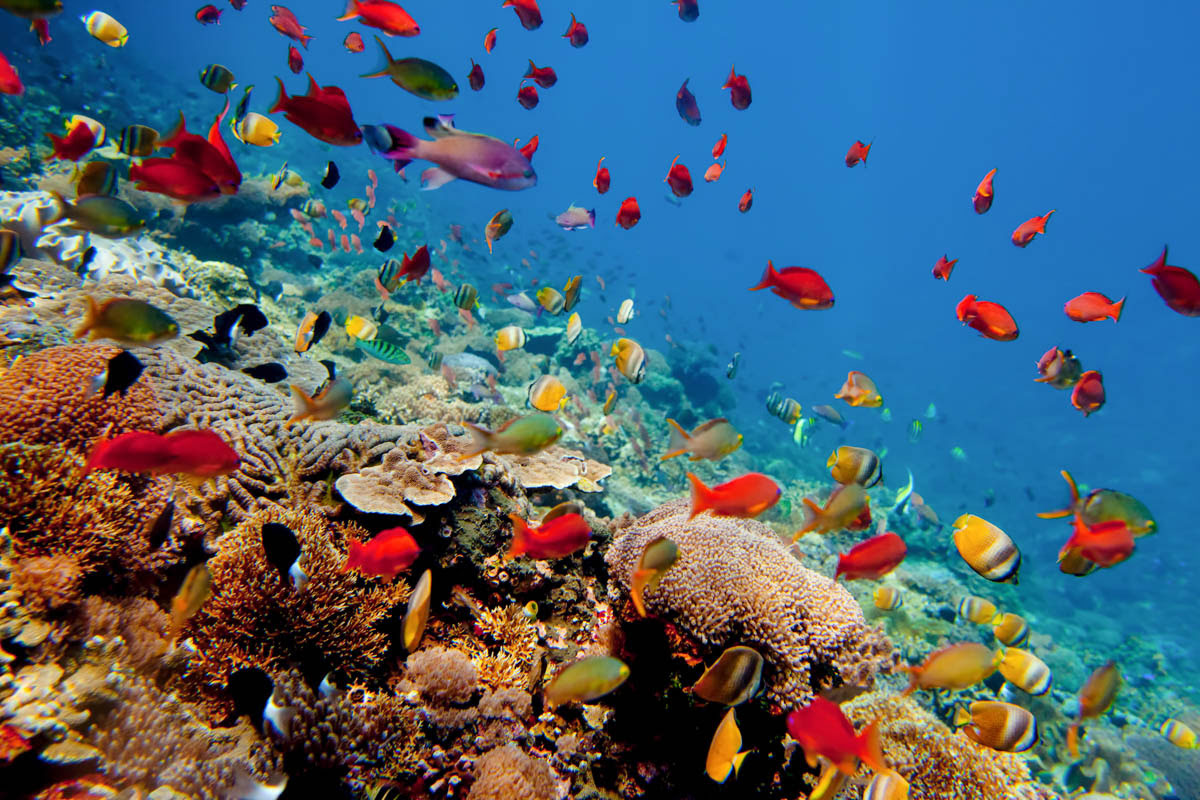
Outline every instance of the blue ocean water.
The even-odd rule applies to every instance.
[[[900,485],[907,468],[945,523],[964,512],[979,513],[1006,529],[1023,549],[1022,600],[1068,630],[1077,608],[1096,609],[1121,635],[1152,634],[1192,654],[1192,484],[1200,462],[1196,322],[1169,310],[1140,272],[1169,243],[1172,263],[1194,269],[1200,261],[1194,222],[1197,168],[1188,143],[1198,110],[1192,42],[1200,8],[1181,2],[1143,6],[1110,3],[702,4],[699,20],[685,25],[667,2],[543,4],[544,27],[530,33],[498,2],[409,2],[422,34],[387,40],[393,55],[433,59],[460,79],[460,96],[444,104],[420,100],[384,80],[357,77],[380,63],[371,28],[333,21],[342,3],[296,0],[288,5],[316,38],[301,54],[318,83],[343,87],[359,123],[391,123],[419,134],[423,116],[453,112],[459,127],[509,140],[539,136],[536,188],[508,194],[460,181],[418,197],[431,208],[431,240],[458,223],[479,235],[492,214],[507,206],[518,221],[477,283],[539,276],[556,286],[580,271],[591,297],[602,275],[608,307],[633,294],[642,313],[629,330],[671,359],[665,339],[713,348],[713,372],[720,375],[733,352],[743,354],[727,416],[746,434],[746,452],[766,458],[785,447],[799,470],[819,474],[830,449],[843,442],[887,449],[888,485]],[[167,125],[178,107],[202,130],[222,104],[194,76],[211,61],[230,66],[241,85],[256,84],[253,109],[266,114],[278,74],[293,95],[305,90],[304,78],[286,70],[287,41],[267,24],[268,3],[252,0],[241,13],[224,4],[221,25],[199,26],[189,4],[112,0],[101,6],[129,28],[129,45],[114,51],[87,37],[75,17],[92,7],[73,2],[51,25],[54,42],[40,50],[19,19],[0,15],[3,50],[18,68],[49,58],[72,82],[61,89],[116,131],[130,119],[104,120],[104,87]],[[1126,563],[1079,580],[1059,574],[1054,557],[1069,528],[1033,515],[1066,504],[1063,468],[1091,487],[1116,487],[1146,502],[1161,529]],[[325,147],[277,115],[284,141],[266,152],[234,151],[244,171],[273,172],[284,160],[311,179],[331,157],[358,184],[369,167],[380,173],[380,200],[417,197],[415,163],[405,184],[368,150]],[[764,407],[774,381],[808,408],[831,400],[851,368],[864,371],[877,382],[892,419],[875,410],[838,407],[852,424],[845,432],[822,426],[807,449],[780,443],[789,433]],[[1063,393],[1034,382],[1037,357],[1057,344],[1104,374],[1107,405],[1086,419]],[[749,293],[768,261],[819,269],[837,296],[832,310],[800,311],[766,292]],[[956,320],[954,306],[967,292],[1006,305],[1021,327],[1014,342],[985,340]],[[1128,299],[1121,322],[1075,323],[1062,314],[1063,302],[1086,290]],[[528,61],[555,67],[559,80],[529,112],[514,97]],[[678,205],[666,201],[665,171],[676,154],[690,167],[697,190]],[[596,230],[564,233],[548,218],[573,202],[596,210]],[[739,112],[720,88],[732,64],[750,79],[754,104]],[[1021,250],[1008,240],[1017,224],[1054,208],[1046,233]],[[987,215],[975,215],[969,199],[982,176],[995,166],[996,200]],[[704,118],[691,128],[676,114],[673,96],[687,78]],[[726,170],[717,183],[703,183],[712,145],[727,133]],[[628,232],[613,225],[617,206],[630,195],[641,203],[642,221]],[[561,37],[572,11],[589,26],[590,44],[574,50]],[[847,170],[843,155],[856,138],[873,143],[867,164]],[[612,173],[612,191],[599,197],[590,183],[601,156]],[[960,259],[949,282],[935,281],[929,271],[941,254]],[[482,65],[488,84],[478,93],[465,86],[471,57]],[[352,30],[362,34],[367,50],[351,55],[341,43]],[[531,247],[544,255],[530,271],[518,263]],[[738,214],[738,198],[753,187],[753,210]],[[484,53],[483,35],[498,26],[496,51]],[[906,427],[921,416],[925,432],[910,443]]]

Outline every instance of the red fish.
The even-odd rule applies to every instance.
[[[306,95],[294,97],[288,96],[281,80],[277,78],[279,96],[268,113],[284,112],[287,119],[295,124],[317,139],[332,145],[353,146],[362,142],[362,133],[353,118],[349,104],[343,91],[335,86],[319,87],[314,78],[309,74],[309,89]]]
[[[1038,234],[1044,234],[1046,224],[1051,215],[1056,212],[1053,208],[1043,216],[1035,216],[1023,223],[1015,229],[1011,237],[1014,245],[1023,248],[1027,246],[1034,238]]]
[[[576,48],[580,48],[584,46],[588,43],[589,39],[588,31],[584,24],[578,22],[573,12],[568,29],[562,36],[568,39],[571,45]]]
[[[219,24],[222,10],[211,4],[202,7],[195,12],[195,19],[202,24]]]
[[[44,18],[37,18],[31,21],[30,32],[34,32],[40,46],[44,46],[52,40],[49,30],[49,20]]]
[[[1089,370],[1081,374],[1072,391],[1071,402],[1074,407],[1083,412],[1085,417],[1098,410],[1103,406],[1106,400],[1106,396],[1101,372],[1094,370]]]
[[[348,222],[344,214],[336,209],[331,209],[330,214],[339,225],[340,229],[345,230],[347,227]]]
[[[523,146],[519,148],[520,152],[524,155],[526,159],[531,159],[538,149],[540,142],[539,138],[536,134]]]
[[[95,469],[111,469],[142,474],[185,474],[200,478],[207,479],[230,474],[238,468],[240,460],[237,454],[220,435],[210,430],[181,430],[164,434],[148,431],[127,432],[112,439],[103,439],[94,446],[85,467],[85,474]]]
[[[231,6],[236,10],[240,11],[244,9],[248,1],[249,0],[229,0]]]
[[[759,473],[748,473],[725,483],[709,488],[695,474],[688,472],[687,476],[692,486],[692,517],[709,510],[714,516],[754,517],[774,505],[781,496],[781,489],[771,478]]]
[[[714,145],[712,149],[712,156],[714,160],[719,159],[726,149],[727,141],[727,134],[723,133],[718,141]]]
[[[496,43],[497,33],[498,28],[492,28],[486,33],[484,43],[485,51],[490,54],[494,48]]]
[[[401,527],[382,531],[364,544],[350,538],[347,559],[341,571],[346,572],[354,569],[365,575],[381,576],[390,580],[410,567],[420,554],[420,549],[415,540],[407,530]]]
[[[609,190],[611,179],[609,169],[602,165],[606,157],[602,157],[598,163],[597,170],[593,181],[593,185],[597,190],[599,194],[604,194]]]
[[[788,732],[802,747],[809,765],[815,767],[819,756],[828,759],[836,769],[846,775],[854,775],[860,760],[878,772],[886,772],[888,767],[880,747],[878,733],[874,723],[867,726],[861,733],[857,733],[838,705],[822,697],[815,697],[808,706],[793,711],[788,715],[786,723]]]
[[[411,259],[406,252],[402,260],[400,271],[396,278],[403,276],[402,284],[412,281],[419,284],[421,279],[429,270],[431,266],[431,260],[428,245],[423,245],[415,251]]]
[[[19,96],[24,94],[25,88],[16,70],[8,61],[2,53],[0,53],[0,93],[8,95]]]
[[[1065,313],[1073,320],[1079,322],[1100,321],[1110,317],[1114,322],[1119,321],[1122,311],[1125,297],[1114,303],[1106,296],[1097,292],[1086,292],[1066,302],[1064,309]]]
[[[471,89],[475,91],[481,90],[485,84],[485,78],[481,66],[470,58],[472,66],[468,76],[468,82]]]
[[[57,159],[75,162],[92,150],[95,144],[95,135],[89,126],[84,121],[78,121],[64,137],[51,133],[44,134],[52,142],[52,153],[46,156],[45,161]]]
[[[350,242],[347,234],[343,233],[340,238],[340,245],[342,249],[345,253],[349,253],[351,250]]]
[[[1059,562],[1071,554],[1077,554],[1101,567],[1110,567],[1125,560],[1132,554],[1135,545],[1134,538],[1124,520],[1117,519],[1101,522],[1088,527],[1077,512],[1074,519],[1073,533],[1059,552]]]
[[[631,228],[639,222],[641,214],[636,197],[628,197],[622,203],[616,217],[616,224],[627,230]]]
[[[1200,280],[1191,272],[1184,268],[1167,264],[1167,247],[1156,261],[1140,271],[1152,276],[1152,285],[1170,308],[1180,314],[1193,317],[1200,316]]]
[[[750,106],[752,100],[750,87],[746,75],[736,75],[733,65],[731,69],[729,76],[721,88],[731,90],[731,103],[735,109],[744,110]]]
[[[290,70],[293,74],[298,74],[304,70],[304,63],[303,58],[299,50],[292,45],[289,45],[288,50],[287,62]]]
[[[774,294],[787,300],[795,307],[801,309],[828,309],[834,305],[834,297],[831,289],[819,273],[812,269],[801,267],[787,267],[777,271],[770,259],[760,282],[749,290],[754,291],[770,288]]]
[[[362,24],[379,29],[390,36],[412,37],[420,34],[420,28],[414,19],[399,5],[388,0],[350,0],[343,15],[337,21],[345,21],[357,18]]]
[[[580,514],[568,513],[555,518],[535,528],[530,527],[529,523],[515,514],[509,514],[513,524],[513,540],[506,557],[511,559],[523,554],[539,560],[565,557],[585,547],[590,539],[591,531],[586,521]]]
[[[518,101],[521,106],[528,110],[537,106],[539,102],[539,96],[535,86],[526,86],[522,85],[519,89],[517,96]]]
[[[222,195],[221,189],[214,180],[192,164],[171,158],[148,158],[130,166],[129,177],[138,190],[159,194],[187,203],[217,198]]]
[[[855,166],[861,161],[865,167],[867,162],[867,158],[870,150],[873,143],[864,144],[861,140],[856,140],[849,149],[845,157],[845,162],[847,167],[851,168]]]
[[[694,21],[698,18],[699,14],[698,0],[671,0],[677,6],[679,18],[686,22],[690,22]]]
[[[277,5],[271,5],[272,15],[269,19],[269,23],[279,32],[289,38],[299,42],[307,49],[308,43],[313,37],[305,33],[306,28],[300,24],[294,13],[285,6]]]
[[[673,193],[677,197],[688,197],[693,191],[693,185],[689,170],[685,165],[677,163],[679,156],[676,156],[671,165],[664,181],[668,183]]]
[[[992,204],[994,198],[993,179],[997,169],[993,168],[985,176],[976,189],[972,200],[974,208],[977,214],[982,214],[989,210]]]
[[[148,182],[156,182],[168,188],[175,182],[179,182],[181,190],[186,184],[194,188],[199,186],[199,180],[194,174],[189,179],[186,167],[209,178],[222,194],[235,194],[242,183],[242,176],[229,150],[221,136],[220,127],[229,106],[227,102],[210,127],[208,138],[187,131],[185,119],[181,111],[176,127],[158,142],[159,148],[169,148],[175,151],[171,159],[146,159],[142,165],[145,169],[151,162],[164,161],[174,162],[178,167],[172,171],[160,163],[154,167],[155,177],[147,169],[141,172]],[[174,196],[170,192],[158,192]]]
[[[510,7],[514,9],[523,27],[527,30],[534,30],[541,26],[543,21],[537,0],[505,0],[501,7]]]
[[[361,35],[358,31],[353,31],[346,36],[343,43],[346,50],[352,53],[359,53],[364,51],[365,45]]]
[[[846,554],[839,554],[834,580],[845,574],[847,580],[862,579],[878,579],[895,569],[906,556],[907,548],[902,538],[893,532],[885,532],[856,545]]]
[[[550,67],[537,67],[531,58],[529,61],[529,67],[523,77],[531,80],[539,86],[543,88],[550,88],[556,84],[557,80],[557,76],[555,70]]]
[[[738,204],[738,208],[741,213],[746,213],[751,209],[753,201],[753,188],[747,189],[740,199]]]
[[[1019,334],[1017,325],[1009,312],[1002,305],[988,301],[979,301],[976,295],[968,294],[957,304],[956,311],[958,319],[987,338],[999,341],[1009,341],[1017,339]]]
[[[949,260],[944,254],[935,264],[932,271],[933,276],[937,279],[948,281],[952,271],[955,265],[959,259]]]
[[[681,118],[688,124],[692,126],[697,126],[701,124],[701,116],[695,96],[690,91],[687,87],[689,79],[684,81],[677,93],[676,102],[676,108]]]

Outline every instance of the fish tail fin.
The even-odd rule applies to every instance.
[[[877,722],[871,722],[857,737],[859,745],[859,756],[861,760],[877,772],[886,772],[888,767],[881,748]]]
[[[688,472],[687,476],[691,484],[692,492],[691,496],[692,502],[691,518],[712,507],[713,503],[712,491],[694,473]]]
[[[1069,727],[1067,733],[1066,742],[1069,752],[1073,758],[1079,758],[1079,729],[1080,725],[1079,721],[1074,721]]]
[[[846,564],[846,555],[838,553],[838,560],[835,572],[835,583],[842,574],[847,571]]]
[[[273,104],[268,113],[274,113],[285,110],[289,98],[286,92],[282,79],[276,77],[278,88],[278,94]]]
[[[736,74],[735,70],[734,65],[731,65],[731,70],[729,76],[721,88],[724,89],[733,87],[733,82],[736,78]]]
[[[654,570],[642,569],[638,569],[633,572],[631,578],[631,599],[639,616],[645,617],[646,613],[643,594],[651,576],[654,574]]]
[[[294,403],[294,413],[285,423],[285,427],[289,426],[294,423],[310,417],[314,414],[317,408],[317,404],[315,400],[296,385],[291,386]]]
[[[972,721],[972,717],[969,711],[961,705],[956,705],[952,721],[954,727],[961,727]]]
[[[810,498],[806,497],[801,499],[808,510],[812,513],[812,517],[798,533],[798,535],[802,535],[816,529],[820,520],[824,514],[824,510],[814,501]]]
[[[465,422],[464,424],[472,438],[472,443],[468,450],[458,456],[460,461],[483,452],[490,449],[494,435],[491,431],[469,422]]]
[[[1122,298],[1112,305],[1110,313],[1115,323],[1118,322],[1121,316],[1126,298]]]
[[[58,205],[58,210],[52,220],[46,224],[49,224],[59,221],[68,217],[73,207],[71,203],[58,191],[52,190],[48,192]]]
[[[1043,234],[1045,233],[1045,227],[1051,215],[1055,213],[1056,209],[1052,209],[1041,218],[1037,227],[1037,232]]]
[[[526,552],[528,549],[530,530],[528,523],[516,514],[510,514],[509,517],[513,525],[513,539],[510,547],[505,556],[506,560],[514,558]]]
[[[660,461],[664,461],[686,453],[690,450],[689,443],[690,438],[685,430],[683,430],[675,420],[668,418],[666,420],[670,427],[670,440],[667,453],[660,457]]]
[[[759,284],[750,288],[751,292],[769,288],[775,285],[775,279],[778,273],[774,269],[772,261],[769,260]]]
[[[374,38],[378,44],[384,60],[382,65],[374,72],[361,75],[360,77],[366,78],[381,77],[388,75],[391,67],[394,61],[384,42],[377,34]]]
[[[175,126],[163,137],[159,139],[157,146],[161,148],[176,148],[179,144],[179,140],[187,134],[185,117],[182,111],[180,111],[178,121]],[[282,82],[280,82],[281,89],[282,91]]]
[[[342,17],[337,18],[337,21],[348,21],[359,17],[358,5],[357,0],[348,0],[347,5]]]
[[[97,322],[99,307],[94,298],[90,295],[86,296],[87,306],[84,312],[84,319],[74,333],[73,337],[78,338],[91,331]]]
[[[746,757],[751,751],[742,751],[735,755],[732,760],[732,764],[735,777],[739,774],[741,766]]]

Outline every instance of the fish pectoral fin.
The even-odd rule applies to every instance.
[[[421,176],[422,188],[423,191],[430,191],[439,188],[456,179],[456,177],[447,171],[439,167],[432,167],[422,172]]]

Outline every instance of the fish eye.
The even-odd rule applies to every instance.
[[[532,169],[526,169],[523,174],[523,177],[528,178],[532,177],[534,174]]]

